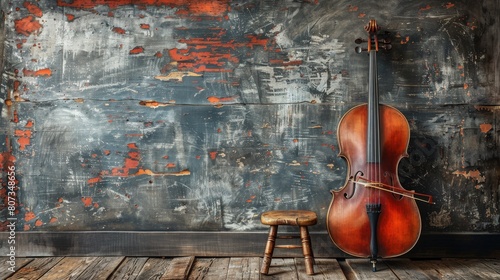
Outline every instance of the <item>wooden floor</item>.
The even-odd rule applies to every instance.
[[[218,280],[253,279],[395,279],[500,279],[500,259],[456,259],[422,260],[395,259],[379,260],[377,272],[372,272],[370,261],[363,259],[349,259],[345,260],[329,259],[317,259],[315,266],[315,275],[310,276],[305,274],[304,261],[300,258],[274,258],[268,276],[259,273],[262,258],[257,257],[243,258],[202,258],[188,257],[166,258],[128,257],[46,257],[42,258],[20,258],[16,259],[15,273],[1,267],[0,279],[42,279],[47,280],[80,279],[84,280],[97,279],[214,279]],[[6,258],[2,258],[2,265],[9,267]]]

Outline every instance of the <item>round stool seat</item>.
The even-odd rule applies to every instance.
[[[306,210],[277,210],[273,211],[264,212],[261,216],[261,223],[267,225],[281,225],[304,226],[309,226],[317,224],[317,216],[315,212]]]

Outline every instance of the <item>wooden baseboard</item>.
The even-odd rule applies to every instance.
[[[123,232],[80,231],[76,232],[15,232],[15,244],[8,244],[9,233],[5,232],[0,233],[1,244],[0,251],[0,256],[7,256],[11,251],[11,246],[15,246],[14,250],[17,257],[56,256],[166,256],[170,257],[181,256],[227,257],[232,256],[259,256],[263,254],[268,232],[163,232],[129,231]],[[422,234],[416,246],[403,257],[416,258],[438,258],[453,257],[476,258],[500,258],[500,233],[436,233],[434,234]],[[326,232],[311,232],[313,251],[316,257],[332,257],[339,258],[350,257],[334,246]],[[290,257],[301,256],[301,250],[291,250],[275,249],[275,257]]]

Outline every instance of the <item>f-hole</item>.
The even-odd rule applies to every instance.
[[[355,192],[357,179],[359,176],[363,176],[364,175],[362,171],[357,171],[354,176],[351,176],[350,178],[352,182],[353,185],[351,193],[352,194],[344,193],[344,197],[347,199],[348,199],[352,198]]]
[[[392,175],[388,172],[385,172],[384,175],[384,177],[388,178],[390,183],[390,186],[394,186],[394,179]],[[404,197],[403,195],[399,195],[395,193],[392,193],[392,194],[395,199],[400,200]]]

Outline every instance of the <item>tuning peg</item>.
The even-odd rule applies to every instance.
[[[360,44],[364,42],[367,42],[367,40],[361,38],[357,38],[355,41],[356,44]]]
[[[358,53],[358,54],[364,52],[362,51],[367,51],[367,49],[366,48],[362,48],[358,46],[356,47],[355,48],[355,52]]]

